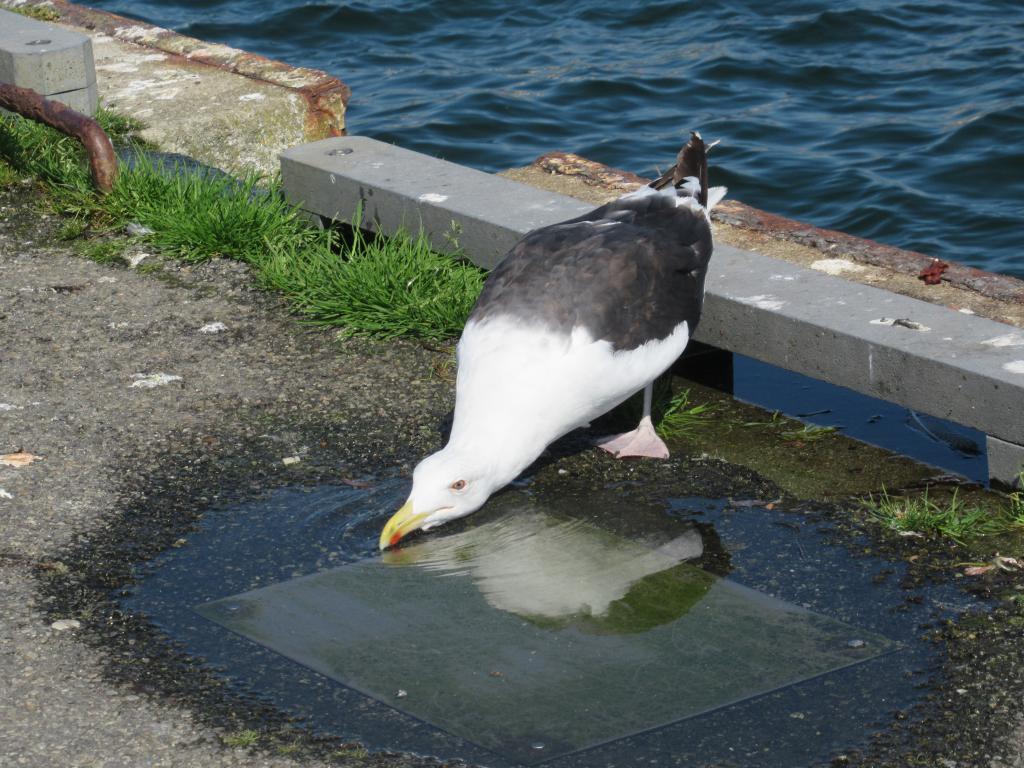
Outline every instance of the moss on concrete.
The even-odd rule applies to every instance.
[[[695,383],[688,382],[684,385],[691,389],[691,403],[713,403],[716,417],[707,420],[690,437],[669,441],[670,448],[706,453],[732,463],[749,467],[768,478],[796,498],[836,500],[870,493],[882,487],[900,488],[912,485],[936,474],[937,470],[909,459],[845,436],[840,432],[805,432],[803,422],[782,417]]]

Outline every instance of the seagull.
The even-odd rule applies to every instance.
[[[474,512],[537,459],[550,443],[614,408],[636,392],[643,390],[643,414],[636,429],[601,440],[600,447],[618,457],[668,458],[668,449],[657,435],[651,417],[653,382],[681,355],[700,318],[707,267],[713,250],[710,211],[726,195],[725,187],[708,188],[707,154],[711,147],[694,131],[671,169],[650,184],[579,217],[531,231],[516,244],[490,274],[469,317],[457,347],[456,403],[450,437],[445,447],[417,464],[408,501],[386,522],[378,543],[383,551],[414,531],[431,529]]]

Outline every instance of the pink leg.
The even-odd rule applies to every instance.
[[[636,430],[604,438],[598,443],[599,447],[613,454],[617,458],[635,457],[668,458],[669,454],[668,448],[656,433],[650,414],[653,386],[653,382],[645,387],[643,415]]]

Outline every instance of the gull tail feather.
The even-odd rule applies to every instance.
[[[702,207],[709,212],[723,199],[727,191],[725,187],[710,188],[708,182],[708,165],[707,156],[711,149],[719,143],[718,140],[707,145],[698,132],[692,131],[688,141],[679,152],[676,159],[676,164],[655,181],[651,182],[649,186],[659,190],[671,185],[696,198]]]

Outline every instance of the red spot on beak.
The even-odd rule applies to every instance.
[[[396,532],[391,538],[389,544],[390,547],[394,547],[402,538],[402,534]]]

